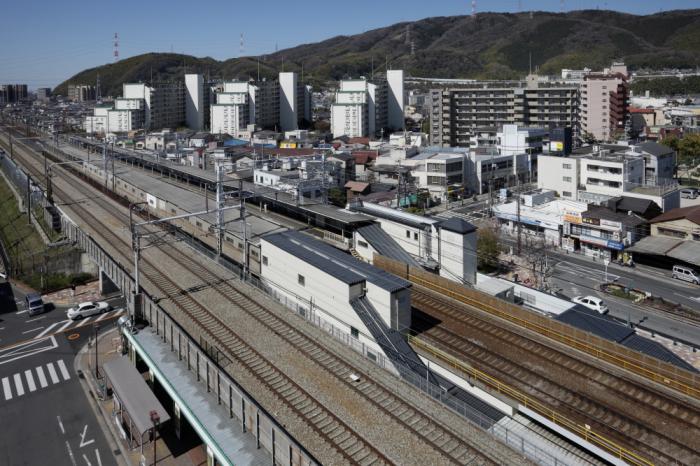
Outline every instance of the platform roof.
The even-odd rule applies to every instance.
[[[150,416],[151,411],[157,411],[161,425],[171,417],[155,396],[131,361],[125,357],[120,357],[103,364],[103,370],[113,389],[131,419],[139,434],[142,435],[154,426]]]
[[[411,287],[411,283],[398,277],[357,259],[352,256],[306,234],[296,231],[287,231],[264,236],[262,239],[320,270],[333,276],[349,285],[365,282],[371,283],[387,291],[392,292]]]

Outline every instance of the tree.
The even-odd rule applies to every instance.
[[[700,134],[687,134],[678,142],[678,162],[690,168],[695,168],[697,165],[700,158]]]
[[[341,207],[345,207],[347,203],[347,198],[345,190],[337,187],[333,187],[328,190],[328,200],[333,204]]]
[[[477,250],[477,267],[479,270],[487,272],[492,271],[498,267],[499,263],[499,256],[501,249],[498,233],[492,228],[488,227],[478,229]]]

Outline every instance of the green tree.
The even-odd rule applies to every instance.
[[[328,200],[333,204],[341,207],[345,207],[347,202],[347,196],[345,190],[337,187],[333,187],[328,190]]]
[[[693,168],[700,162],[700,134],[687,134],[678,142],[678,162],[688,167]]]
[[[498,267],[501,248],[499,237],[497,232],[493,228],[487,227],[478,229],[477,250],[477,266],[479,270],[486,272],[492,271]]]

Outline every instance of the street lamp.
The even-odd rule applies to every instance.
[[[95,323],[94,325],[95,353],[95,378],[98,379],[99,377],[98,354],[98,332],[100,327],[99,324]]]

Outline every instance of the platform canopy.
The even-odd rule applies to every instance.
[[[160,419],[160,425],[171,419],[169,414],[155,396],[131,361],[126,357],[120,357],[103,364],[103,371],[117,397],[132,421],[134,426],[141,436],[153,427],[150,413],[155,410]]]

